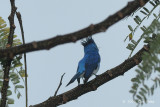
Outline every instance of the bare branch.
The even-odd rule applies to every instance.
[[[63,77],[65,74],[65,72],[61,77],[61,79],[58,87],[56,91],[55,90],[54,98],[57,94],[58,90],[59,90],[61,85],[62,85],[62,81]]]
[[[79,31],[64,35],[59,35],[50,39],[41,41],[34,42],[25,44],[25,45],[18,46],[8,49],[1,49],[0,52],[0,58],[7,56],[9,54],[17,55],[18,54],[30,52],[34,51],[47,49],[47,50],[56,46],[59,45],[72,42],[76,42],[76,41],[81,39],[92,35],[97,33],[104,32],[111,26],[121,20],[125,17],[128,16],[135,11],[140,7],[141,7],[146,4],[149,0],[135,0],[133,1],[128,3],[125,7],[114,14],[110,16],[103,21],[97,24],[92,24],[89,26]]]
[[[25,87],[26,101],[26,107],[28,107],[28,91],[27,78],[27,64],[26,53],[24,53],[24,57],[25,71]],[[20,26],[21,32],[23,43],[24,45],[25,43],[24,32],[23,27],[22,20],[20,12],[16,12],[16,15],[18,19]]]

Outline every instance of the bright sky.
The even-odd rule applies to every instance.
[[[16,0],[16,5],[21,13],[24,26],[25,37],[26,43],[50,38],[55,36],[59,34],[65,34],[73,32],[88,26],[91,24],[95,24],[103,20],[125,6],[129,0],[120,0],[122,1],[112,0],[109,1],[105,0]],[[76,71],[79,60],[83,57],[83,47],[79,41],[75,43],[71,43],[55,47],[48,51],[47,50],[28,53],[27,55],[28,75],[29,75],[28,79],[29,105],[32,105],[40,103],[46,100],[51,96],[53,96],[56,89],[59,83],[60,78],[63,73],[66,73],[63,79],[63,83],[58,93],[59,94],[69,90],[78,85],[76,81],[68,87],[65,87]],[[80,97],[76,100],[70,102],[59,107],[107,107],[136,107],[136,103],[132,103],[132,96],[129,92],[132,84],[130,80],[135,75],[134,68],[122,76],[110,81],[97,89],[96,91],[88,93]],[[128,41],[124,43],[124,39],[130,32],[128,28],[128,24],[135,26],[135,22],[134,22],[132,17],[127,18],[129,19],[125,19],[112,26],[104,33],[100,33],[93,36],[93,37],[99,48],[101,57],[101,63],[99,72],[96,74],[101,74],[107,70],[112,68],[123,62],[123,61],[129,57],[130,51],[126,49]],[[10,13],[10,4],[9,0],[0,0],[0,16],[8,22],[8,17]],[[21,90],[22,97],[18,100],[13,92],[12,98],[16,99],[15,100],[15,104],[9,107],[25,107],[25,97],[24,90]],[[160,99],[159,93],[156,91],[154,96],[149,98],[149,99],[155,103],[150,103],[147,105],[143,105],[146,107],[158,107],[160,103],[158,99]],[[16,18],[16,30],[15,32],[21,39],[19,26]],[[142,46],[141,44],[134,53],[139,50]],[[93,76],[90,80],[94,78]],[[139,36],[138,34],[135,36]]]

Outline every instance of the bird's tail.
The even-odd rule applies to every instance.
[[[66,86],[67,86],[72,83],[78,78],[80,77],[82,73],[77,72],[70,81]]]

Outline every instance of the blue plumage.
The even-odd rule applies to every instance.
[[[84,57],[80,60],[78,65],[77,72],[70,81],[67,85],[67,86],[72,83],[77,79],[78,83],[79,85],[80,83],[80,78],[84,78],[84,82],[85,84],[88,80],[94,73],[95,76],[98,70],[99,70],[100,62],[100,58],[99,51],[96,44],[92,38],[90,37],[89,37],[85,40],[87,41],[83,41],[82,44],[84,47]]]

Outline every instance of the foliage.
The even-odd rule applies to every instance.
[[[136,72],[137,73],[135,77],[131,79],[132,83],[133,83],[132,87],[130,91],[133,95],[133,99],[137,104],[138,106],[148,102],[147,100],[147,96],[150,96],[154,94],[155,89],[159,86],[160,86],[160,56],[159,58],[160,50],[160,21],[159,23],[160,13],[157,16],[153,11],[156,7],[160,5],[160,1],[158,0],[155,0],[148,2],[154,7],[150,10],[145,7],[142,8],[144,9],[140,9],[140,12],[145,15],[142,19],[137,15],[136,17],[135,15],[134,21],[136,22],[137,26],[133,29],[130,24],[128,27],[131,32],[128,36],[131,41],[126,48],[130,50],[131,50],[131,54],[128,56],[130,57],[137,46],[143,39],[144,41],[144,45],[145,43],[149,44],[149,52],[144,52],[143,56],[142,57],[142,63],[138,65],[138,69],[137,67]],[[152,15],[155,17],[149,27],[144,27],[146,26],[142,25],[142,22],[151,16]],[[135,32],[139,26],[143,33],[139,38],[136,42],[133,38],[133,36]],[[151,85],[148,84],[150,83]]]
[[[14,57],[12,62],[11,65],[9,76],[11,82],[13,83],[14,87],[14,91],[17,95],[18,100],[19,99],[21,95],[20,91],[18,90],[25,87],[22,85],[20,85],[20,76],[23,80],[24,75],[24,71],[22,67],[24,65],[21,63],[22,55],[18,55]],[[5,49],[7,44],[9,34],[9,30],[10,30],[7,26],[6,22],[1,18],[3,17],[0,17],[0,49]],[[0,71],[0,91],[1,91],[3,84],[3,77],[4,73],[3,71],[5,67],[5,64],[6,58],[1,58],[0,61],[0,66],[1,64]],[[8,97],[8,96],[12,95],[12,91],[10,89],[10,85],[7,91],[7,102],[9,104],[14,104],[14,99]],[[20,39],[17,39],[17,35],[14,35],[13,46],[21,45]]]
[[[141,35],[141,36],[138,41],[135,41],[133,38],[134,34],[139,27],[140,27],[140,29],[144,32],[146,30],[146,26],[145,25],[141,26],[141,25],[144,20],[149,18],[153,11],[157,6],[159,6],[160,3],[159,0],[155,0],[148,2],[154,7],[149,11],[150,10],[145,7],[142,7],[144,8],[139,11],[145,15],[143,18],[140,18],[137,14],[134,19],[134,20],[137,25],[133,30],[133,27],[130,25],[128,25],[128,27],[131,32],[126,38],[124,41],[126,41],[129,36],[129,40],[131,40],[131,43],[128,44],[127,49],[131,50],[131,52],[129,56],[130,58],[132,54],[135,49],[139,43],[142,39],[144,37],[141,37],[145,34]],[[160,17],[158,16],[157,16],[154,12],[153,15],[156,17]]]

